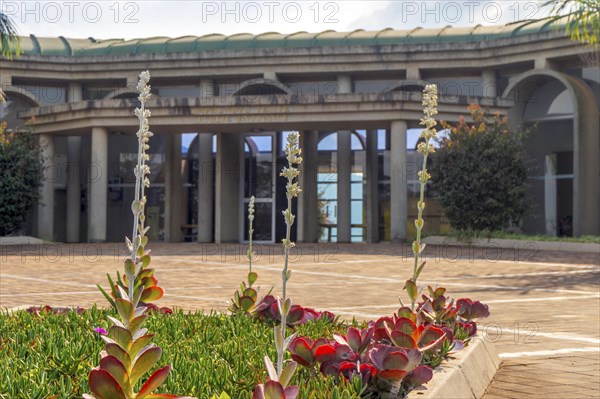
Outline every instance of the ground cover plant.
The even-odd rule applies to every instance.
[[[162,391],[189,395],[204,399],[217,398],[225,391],[231,399],[250,399],[257,384],[267,378],[263,360],[265,355],[276,358],[276,351],[273,345],[273,324],[259,319],[240,315],[190,313],[174,310],[172,314],[150,313],[144,326],[155,334],[154,343],[164,350],[160,363],[171,365],[170,375],[161,387]],[[111,324],[106,316],[119,317],[114,310],[93,308],[78,312],[70,311],[56,313],[43,311],[29,313],[23,310],[9,315],[5,310],[0,315],[0,399],[56,399],[81,398],[84,393],[90,392],[87,380],[89,371],[100,362],[100,352],[105,344],[101,337],[102,329],[109,330]],[[303,399],[359,399],[360,384],[338,383],[335,378],[311,378],[307,370],[299,369],[293,381],[301,381],[299,397]],[[294,327],[299,334],[310,337],[327,336],[345,331],[346,326],[325,321],[313,321]]]

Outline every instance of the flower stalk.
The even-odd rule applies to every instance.
[[[411,279],[407,280],[404,289],[406,289],[411,301],[411,309],[414,310],[418,294],[417,280],[425,265],[425,262],[419,263],[426,245],[421,242],[422,229],[424,225],[423,214],[425,207],[425,188],[427,183],[431,177],[427,169],[427,163],[429,155],[435,152],[435,148],[432,142],[437,136],[435,116],[438,112],[437,108],[438,104],[438,91],[436,85],[427,85],[424,90],[423,95],[424,116],[419,123],[426,127],[421,133],[420,138],[421,140],[417,147],[417,151],[423,154],[423,162],[422,167],[418,174],[420,186],[419,199],[417,206],[418,212],[417,219],[415,220],[416,234],[416,238],[412,244],[412,248],[414,256],[413,274]]]
[[[299,134],[296,132],[291,132],[287,137],[287,141],[285,150],[288,166],[283,169],[279,175],[287,179],[286,189],[287,207],[283,212],[286,228],[286,236],[282,241],[284,253],[284,266],[282,272],[282,296],[280,305],[281,321],[280,332],[276,331],[276,336],[279,332],[281,339],[278,340],[278,354],[277,370],[280,374],[283,369],[283,356],[285,352],[284,342],[286,334],[287,315],[291,306],[291,302],[287,297],[287,283],[291,276],[291,272],[289,269],[289,256],[290,250],[296,245],[291,240],[291,229],[296,217],[292,212],[292,202],[293,198],[297,197],[301,191],[297,179],[299,176],[299,171],[297,167],[302,162],[301,153],[299,146]]]
[[[255,209],[255,197],[251,196],[249,203],[248,209],[249,231],[249,245],[248,249],[247,254],[249,261],[249,274],[253,273],[252,272],[252,263],[254,254],[252,244],[253,246],[253,224]],[[253,285],[250,283],[250,287]]]

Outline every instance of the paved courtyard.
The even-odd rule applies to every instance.
[[[522,249],[427,247],[428,262],[420,283],[445,286],[453,298],[470,297],[489,304],[493,316],[481,322],[480,328],[487,339],[494,342],[503,362],[484,399],[559,398],[596,398],[600,395],[600,246],[598,253],[582,254],[536,251],[533,245],[524,245]],[[294,250],[291,266],[293,273],[288,290],[295,303],[320,309],[328,309],[347,318],[369,319],[396,312],[404,281],[413,272],[410,247],[383,243],[371,245],[300,245]],[[105,274],[122,269],[121,260],[125,254],[121,244],[67,244],[23,247],[12,246],[2,247],[0,255],[0,307],[48,304],[55,306],[87,306],[106,302],[95,286],[98,281],[105,285]],[[247,265],[243,257],[247,247],[234,244],[151,244],[156,276],[167,293],[159,304],[187,309],[226,310],[231,295],[245,276]],[[272,284],[278,293],[281,262],[281,246],[258,246],[255,270],[259,272],[258,284],[267,290]]]

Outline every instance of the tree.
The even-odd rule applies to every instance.
[[[600,34],[600,0],[549,0],[543,5],[546,7],[551,7],[551,18],[556,22],[566,17],[566,33],[574,40],[591,46],[598,50]]]
[[[7,132],[5,123],[0,121],[0,177],[0,226],[0,236],[14,234],[22,228],[28,211],[39,202],[40,194],[40,188],[43,171],[43,159],[41,151],[31,131],[25,130],[14,132]]]
[[[16,28],[9,17],[9,16],[1,12],[0,13],[0,37],[1,55],[11,59],[13,55],[19,56],[21,51],[20,40]]]
[[[467,123],[463,116],[455,126],[442,121],[441,126],[447,131],[447,136],[438,139],[439,147],[433,155],[431,168],[432,182],[441,204],[453,228],[462,231],[495,231],[519,224],[527,208],[526,193],[529,168],[525,155],[525,140],[527,135],[525,131],[511,132],[508,127],[508,119],[497,114],[492,118],[486,118],[480,106],[472,105],[468,108],[474,123]]]

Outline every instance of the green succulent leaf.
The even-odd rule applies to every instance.
[[[152,344],[141,351],[136,360],[131,370],[130,379],[132,384],[134,384],[146,373],[156,364],[162,355],[162,349]]]
[[[282,372],[280,378],[279,376],[279,381],[283,387],[284,388],[286,388],[294,375],[298,364],[294,361],[290,361],[285,367]]]
[[[416,285],[413,281],[409,279],[409,280],[406,281],[404,288],[409,296],[413,301],[416,301],[418,294],[418,289]]]
[[[258,274],[255,272],[250,272],[248,275],[248,281],[250,286],[251,286],[256,282],[258,278]]]
[[[123,323],[127,325],[134,317],[134,310],[133,306],[129,300],[121,298],[116,298],[115,302],[117,310],[121,318],[120,319],[127,323]]]
[[[100,369],[108,371],[115,380],[125,392],[129,391],[129,376],[125,367],[122,362],[113,356],[109,355],[102,358],[100,362]]]

